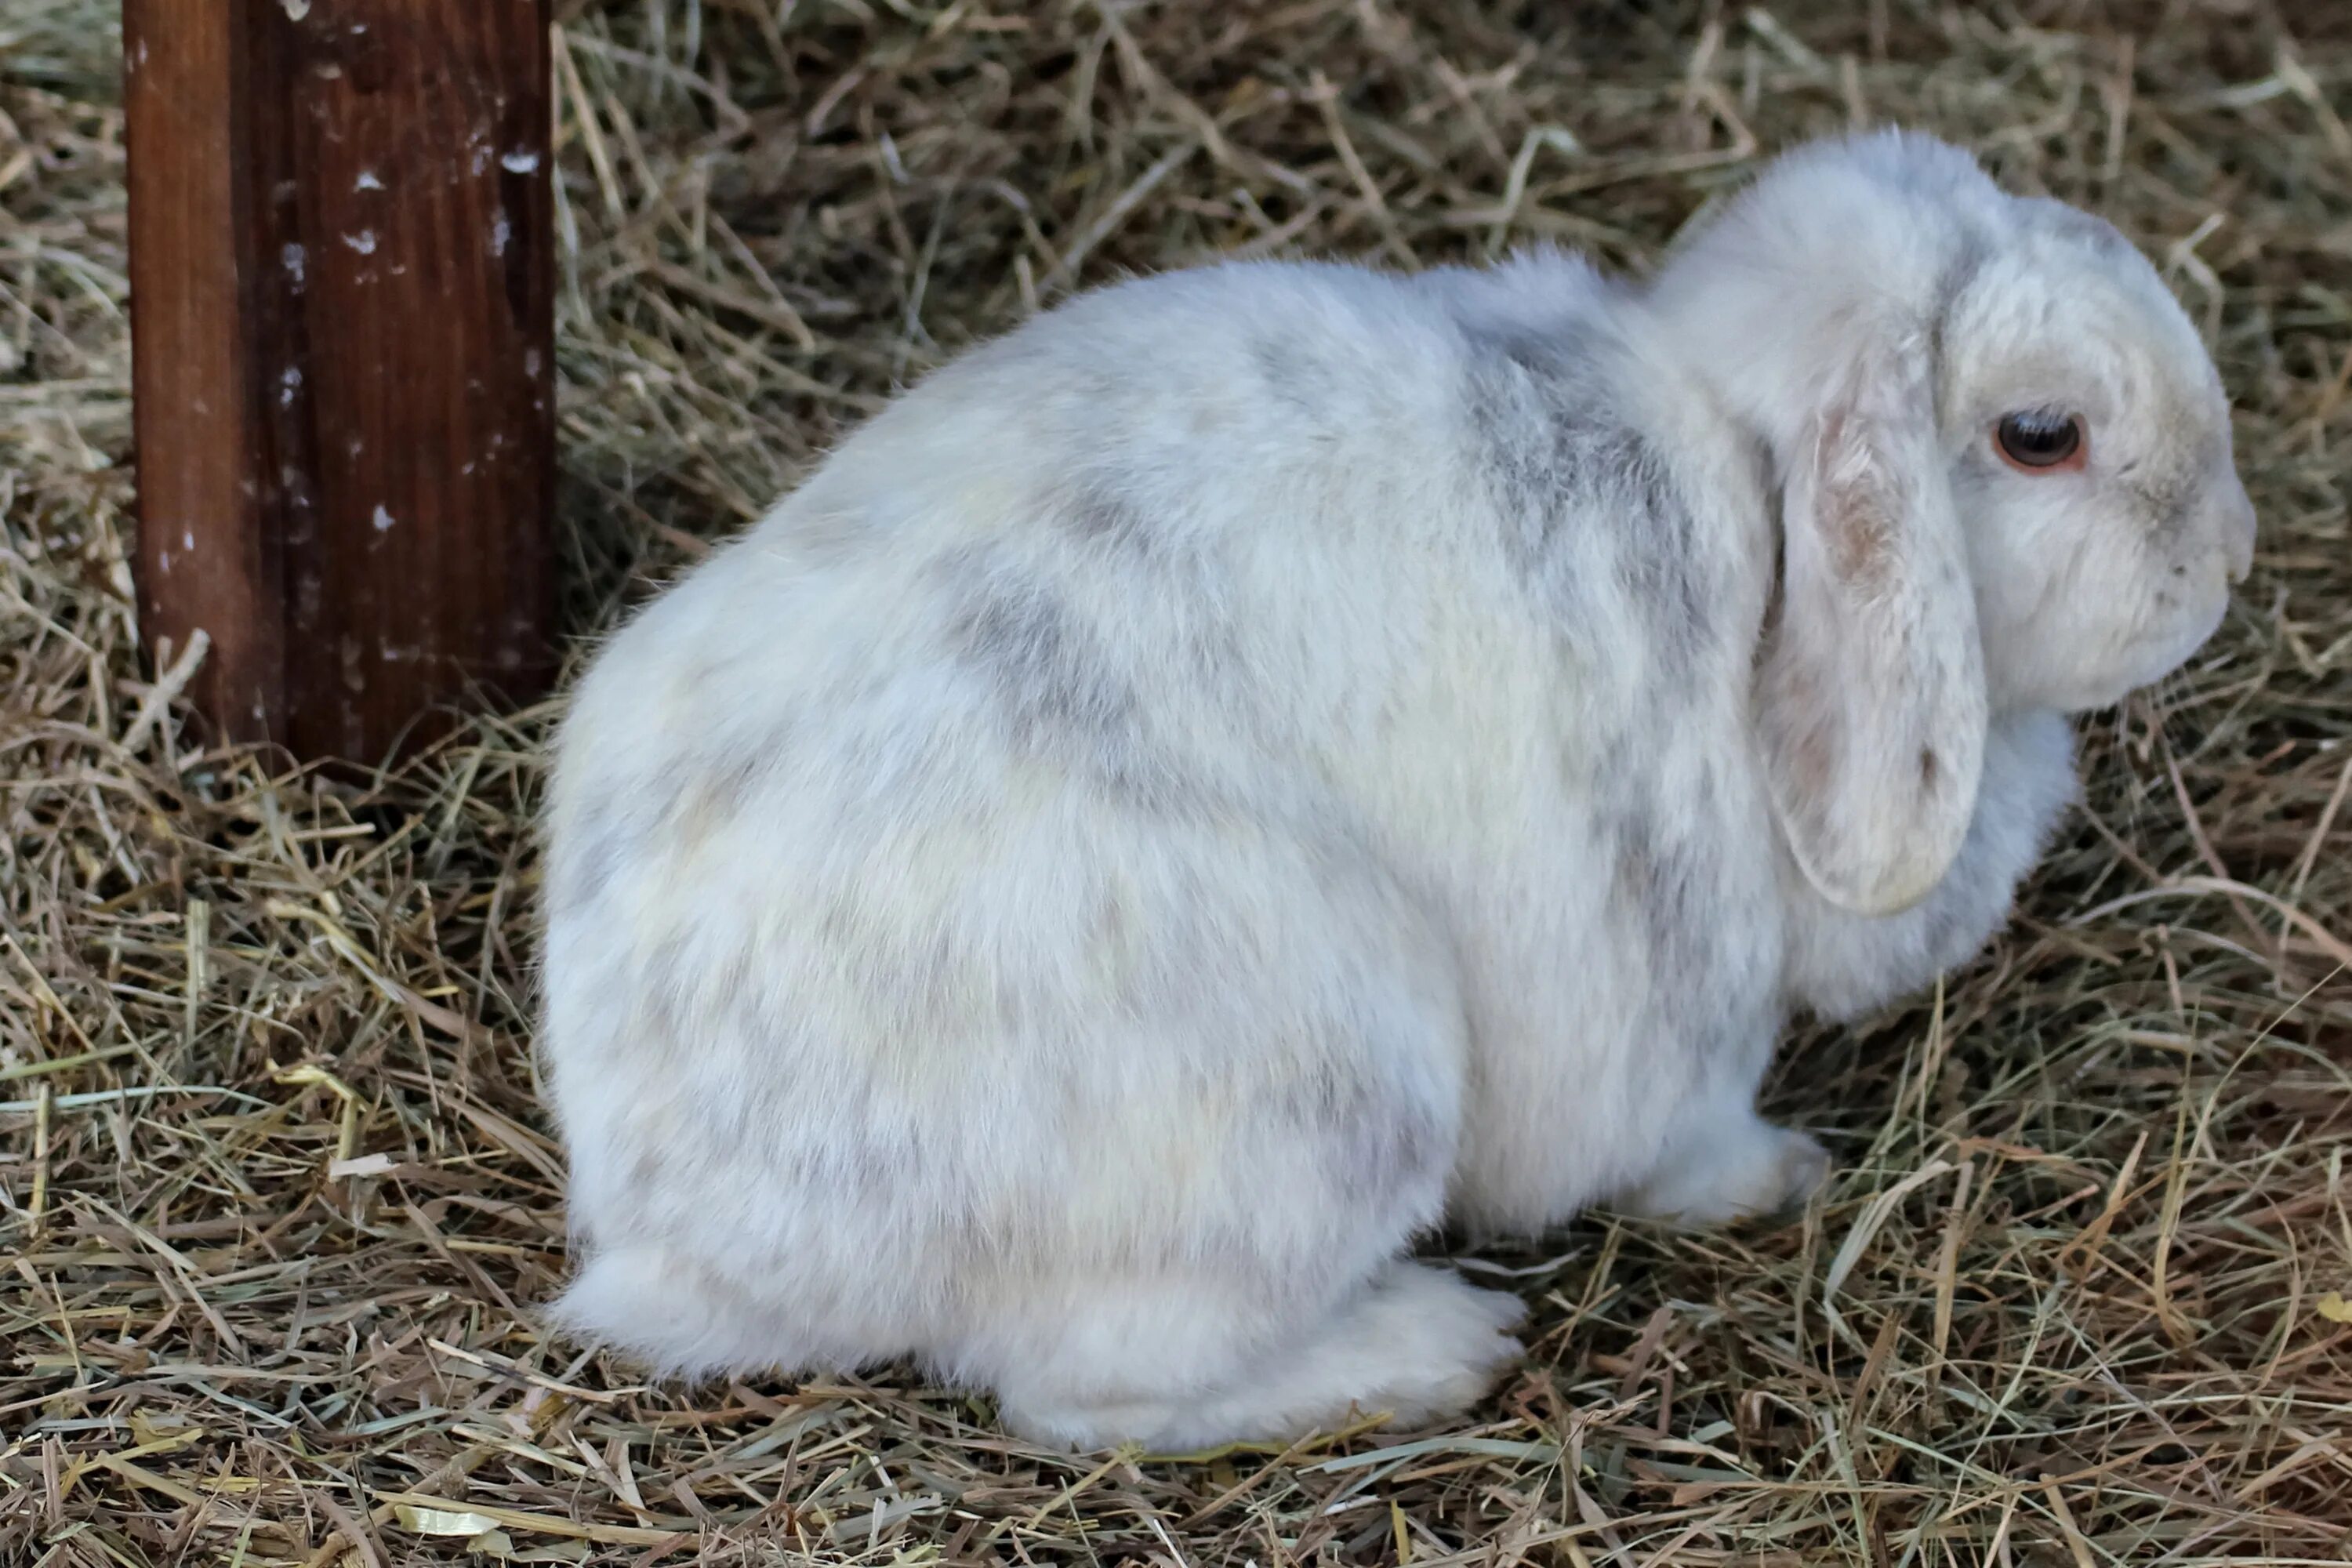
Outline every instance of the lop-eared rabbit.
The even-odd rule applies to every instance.
[[[1012,1429],[1052,1444],[1178,1448],[1286,1436],[1367,1412],[1420,1425],[1462,1411],[1512,1354],[1519,1303],[1408,1254],[1434,1226],[1535,1232],[1592,1205],[1705,1225],[1801,1202],[1827,1169],[1820,1145],[1758,1117],[1754,1094],[1791,1011],[1839,1019],[1913,991],[1983,944],[2075,791],[2069,721],[2175,669],[2214,632],[2253,546],[2221,385],[2199,338],[2148,263],[2107,224],[2055,202],[2007,195],[1951,146],[1888,132],[1802,148],[1778,160],[1635,282],[1558,253],[1406,277],[1328,263],[1210,265],[1087,292],[948,363],[853,434],[763,521],[656,598],[595,657],[562,729],[550,793],[543,1056],[571,1164],[570,1215],[583,1260],[555,1320],[667,1374],[842,1370],[903,1357],[995,1396]]]

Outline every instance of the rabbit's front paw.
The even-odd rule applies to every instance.
[[[1780,1214],[1801,1207],[1824,1183],[1831,1170],[1829,1153],[1810,1135],[1780,1128],[1744,1111],[1738,1119],[1723,1118],[1694,1131],[1669,1149],[1657,1173],[1614,1205],[1623,1213],[1694,1226],[1718,1225],[1739,1219]]]

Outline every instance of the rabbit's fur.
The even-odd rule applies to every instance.
[[[558,1321],[671,1373],[842,1369],[902,1356],[995,1394],[1015,1429],[1057,1443],[1184,1447],[1286,1436],[1360,1410],[1415,1421],[1458,1411],[1511,1353],[1516,1303],[1403,1255],[1444,1217],[1480,1229],[1538,1230],[1597,1202],[1700,1223],[1779,1208],[1823,1174],[1820,1146],[1758,1119],[1751,1100],[1791,1007],[1839,1017],[1881,1005],[1969,956],[1997,926],[2074,788],[2067,712],[2106,703],[2177,666],[2210,636],[2252,545],[2221,389],[2200,343],[2149,266],[2105,224],[2056,204],[2008,197],[1948,146],[1890,133],[1810,147],[1779,161],[1636,286],[1557,254],[1403,278],[1336,265],[1232,264],[1132,281],[1077,298],[941,369],[848,438],[794,495],[640,614],[593,663],[562,731],[551,788],[544,1052],[572,1164],[571,1217],[586,1258]],[[2025,473],[2001,461],[1989,432],[2009,411],[2076,410],[2090,433],[2082,472]]]

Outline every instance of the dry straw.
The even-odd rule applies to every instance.
[[[592,630],[765,501],[894,384],[1079,285],[1212,254],[1347,253],[1423,265],[1550,237],[1633,266],[1759,154],[1804,134],[1895,117],[1973,144],[2007,180],[2106,212],[2158,257],[2219,352],[2265,531],[2256,572],[2218,644],[2161,690],[2090,725],[2091,801],[2002,942],[1931,999],[1864,1026],[1794,1040],[1775,1099],[1835,1143],[1843,1173],[1800,1226],[1687,1237],[1591,1218],[1524,1256],[1488,1255],[1538,1312],[1531,1360],[1460,1430],[1160,1461],[1053,1458],[1003,1439],[982,1408],[887,1372],[855,1385],[646,1389],[531,1325],[562,1268],[561,1170],[526,1058],[540,714],[488,721],[369,789],[333,788],[190,745],[179,710],[143,684],[126,603],[127,446],[121,143],[104,0],[9,0],[0,7],[0,1563],[563,1562],[1168,1563],[2095,1565],[2352,1561],[2352,550],[2346,496],[2352,407],[2352,14],[2301,0],[1790,0],[1768,11],[1672,0],[1634,7],[1461,0],[651,0],[571,8],[561,23],[562,370],[573,627]]]

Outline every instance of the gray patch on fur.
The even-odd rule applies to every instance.
[[[683,938],[671,935],[647,952],[642,961],[637,993],[641,1016],[635,1020],[643,1047],[656,1053],[687,1044],[688,1020],[694,1016],[696,1002],[709,984]]]
[[[1708,908],[1703,879],[1709,860],[1701,850],[1686,843],[1645,807],[1635,806],[1620,816],[1613,837],[1615,902],[1635,910],[1655,975],[1670,995],[1706,985],[1705,938],[1708,921],[1723,918],[1723,912]]]
[[[1717,633],[1714,576],[1696,556],[1696,527],[1691,510],[1675,489],[1664,462],[1646,441],[1638,441],[1629,455],[1630,478],[1642,503],[1627,519],[1623,544],[1637,601],[1647,610],[1667,675],[1679,684],[1711,647]]]
[[[812,1194],[829,1194],[848,1205],[871,1208],[903,1208],[905,1193],[952,1191],[928,1156],[921,1117],[879,1104],[871,1084],[859,1084],[849,1100],[838,1105],[829,1135],[783,1152],[793,1184]]]
[[[788,737],[779,733],[758,744],[740,743],[694,758],[688,763],[673,810],[674,817],[685,816],[688,803],[708,815],[713,827],[743,815],[765,781],[788,749]]]
[[[1475,353],[1498,357],[1532,378],[1552,380],[1574,376],[1590,360],[1593,343],[1584,331],[1565,330],[1548,334],[1511,326],[1495,327],[1480,326],[1465,329]]]
[[[1667,820],[1646,800],[1630,794],[1602,814],[1601,847],[1612,868],[1612,905],[1632,915],[1649,974],[1654,1013],[1672,1038],[1673,1052],[1708,1074],[1723,1064],[1742,1062],[1769,1045],[1774,1032],[1768,997],[1747,1005],[1724,987],[1723,977],[1733,971],[1735,942],[1726,934],[1738,917],[1728,898],[1717,843],[1718,787],[1711,775],[1686,806],[1688,823]]]
[[[602,898],[617,879],[646,829],[642,817],[605,799],[593,799],[584,805],[575,827],[551,855],[545,893],[547,912],[555,917],[571,916]]]
[[[1258,337],[1250,342],[1249,357],[1261,381],[1276,400],[1294,412],[1309,416],[1318,416],[1326,411],[1325,400],[1317,395],[1328,376],[1296,336],[1277,340]]]
[[[1556,613],[1572,618],[1588,587],[1580,579],[1593,559],[1563,531],[1579,524],[1610,529],[1609,552],[1652,626],[1664,676],[1672,683],[1685,679],[1717,636],[1716,573],[1696,554],[1696,523],[1663,456],[1644,435],[1617,416],[1609,386],[1588,368],[1597,353],[1610,352],[1575,332],[1545,336],[1471,330],[1464,410],[1506,531],[1504,542],[1514,565]]]
[[[764,1170],[781,1176],[780,1186],[815,1198],[842,1214],[905,1212],[904,1195],[909,1192],[955,1192],[956,1181],[927,1136],[921,1115],[892,1101],[870,1079],[856,1074],[816,1073],[811,1068],[838,1057],[838,1049],[808,1038],[803,1024],[781,1023],[766,1045],[777,1075],[755,1093],[741,1097],[711,1096],[694,1100],[691,1113],[702,1121],[695,1137],[677,1141],[680,1147],[731,1151],[760,1149]],[[832,1111],[822,1132],[784,1146],[774,1141],[775,1102],[785,1096],[822,1097]],[[667,1196],[673,1202],[699,1202],[695,1190],[674,1185]],[[670,1175],[691,1180],[693,1161],[672,1159]],[[934,1244],[950,1240],[950,1226],[941,1225],[931,1235]]]
[[[594,901],[609,890],[633,859],[656,853],[664,857],[693,847],[676,841],[681,830],[712,833],[745,811],[784,749],[785,738],[780,734],[768,743],[691,755],[672,768],[630,784],[630,805],[621,805],[609,796],[591,800],[551,860],[546,895],[550,912],[568,915]]]
[[[1164,760],[1153,755],[1139,703],[1108,661],[1103,644],[1053,586],[965,554],[944,563],[956,578],[946,635],[957,659],[984,680],[1014,745],[1033,755],[1066,757],[1133,800],[1165,809],[1173,805],[1174,784]]]
[[[1074,536],[1085,542],[1148,557],[1156,552],[1160,542],[1151,519],[1108,484],[1087,483],[1073,488],[1054,508],[1056,516]]]
[[[1055,592],[1036,583],[1004,582],[1000,578],[979,584],[950,624],[950,635],[962,660],[987,677],[1003,710],[1012,717],[1025,743],[1039,746],[1080,738],[1099,744],[1131,741],[1137,724],[1130,695],[1105,677],[1066,604]]]
[[[1390,1203],[1399,1193],[1440,1178],[1452,1155],[1451,1140],[1423,1101],[1391,1085],[1381,1083],[1353,1064],[1327,1062],[1281,1097],[1282,1117],[1303,1130],[1332,1157],[1328,1176],[1336,1189],[1375,1209]]]

